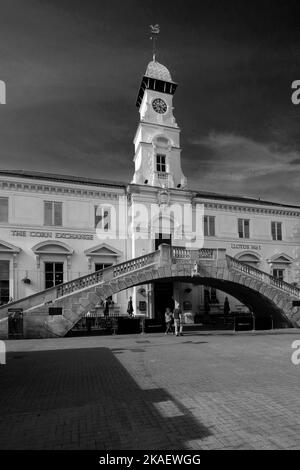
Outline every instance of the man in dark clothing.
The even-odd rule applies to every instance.
[[[133,308],[132,297],[130,296],[128,303],[128,305],[127,312],[130,317],[133,315],[134,308],[133,310]]]
[[[224,313],[225,315],[229,314],[230,310],[229,301],[227,295],[224,302]]]
[[[103,313],[105,317],[108,317],[109,315],[109,302],[107,298],[106,298],[104,302],[103,309]]]

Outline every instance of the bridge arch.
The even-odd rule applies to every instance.
[[[274,319],[284,319],[291,327],[293,323],[291,314],[292,304],[289,293],[281,293],[276,286],[267,285],[260,277],[256,279],[248,274],[247,269],[255,269],[244,265],[246,270],[239,273],[232,268],[232,262],[225,257],[213,260],[203,260],[198,265],[198,269],[195,274],[195,263],[193,259],[177,259],[168,264],[163,256],[173,248],[163,244],[160,250],[160,263],[154,262],[142,267],[135,266],[135,269],[126,271],[125,266],[114,266],[114,277],[109,277],[109,271],[103,273],[102,283],[84,293],[78,294],[75,305],[72,294],[70,298],[71,302],[68,308],[65,303],[67,299],[61,300],[61,305],[65,307],[64,317],[66,321],[63,333],[59,327],[59,336],[63,335],[84,315],[99,302],[99,300],[119,292],[128,288],[161,280],[169,280],[187,282],[197,285],[210,285],[236,298],[250,308],[258,319],[271,314]],[[57,305],[60,303],[58,298]]]
[[[23,309],[25,317],[29,314],[27,322],[32,322],[34,328],[39,328],[37,337],[64,336],[80,318],[103,299],[128,288],[161,280],[182,281],[200,285],[210,285],[231,295],[250,307],[256,315],[272,314],[276,318],[284,318],[289,325],[300,327],[300,292],[299,288],[273,277],[266,273],[245,264],[227,255],[224,249],[217,250],[211,249],[193,250],[161,244],[157,251],[142,256],[81,277],[9,304],[0,308],[0,320],[8,314],[8,307],[14,306]],[[61,309],[61,315],[49,316],[49,304],[56,308]]]

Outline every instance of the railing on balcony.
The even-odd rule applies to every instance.
[[[173,247],[172,250],[172,257],[175,259],[183,259],[204,260],[212,260],[216,258],[216,251],[218,250],[212,249],[203,249],[193,250],[182,247]]]
[[[297,297],[300,297],[300,290],[299,288],[266,273],[258,269],[239,261],[236,259],[228,255],[226,255],[228,266],[228,268],[233,268],[245,273],[259,280],[277,288]]]

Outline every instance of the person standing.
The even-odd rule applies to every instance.
[[[226,296],[224,303],[224,313],[225,315],[229,314],[230,310],[230,307],[228,297]]]
[[[108,317],[109,315],[109,300],[107,298],[104,300],[103,309],[103,313],[105,317]]]
[[[174,312],[173,317],[174,315],[175,332],[176,336],[183,336],[182,329],[183,331],[183,325],[182,310],[181,310],[179,302],[176,300],[175,301]]]
[[[172,319],[173,321],[172,313],[169,307],[166,308],[165,317],[166,328],[165,335],[166,335],[170,332],[174,334],[172,330]]]
[[[133,308],[132,297],[130,296],[128,303],[127,312],[130,317],[133,315],[134,308],[133,310]]]

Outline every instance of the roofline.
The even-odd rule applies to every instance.
[[[93,178],[88,178],[71,175],[64,175],[53,173],[46,173],[27,170],[0,170],[0,176],[11,176],[19,178],[38,179],[47,181],[51,181],[63,183],[68,183],[95,186],[103,186],[121,188],[126,190],[130,186],[158,189],[162,189],[162,188],[125,182],[121,182],[110,180],[105,180]],[[282,207],[300,209],[300,206],[289,204],[263,200],[262,199],[245,196],[198,191],[193,189],[182,189],[172,188],[172,191],[180,192],[184,191],[189,192],[193,195],[193,198],[206,199],[211,199],[244,203]]]
[[[213,193],[193,190],[191,190],[195,193],[194,198],[211,199],[230,201],[234,202],[247,203],[263,205],[268,205],[284,207],[291,208],[300,209],[300,206],[284,203],[273,201],[269,201],[258,198],[253,198],[255,197],[237,195],[227,194]]]
[[[94,178],[79,177],[79,176],[40,172],[27,170],[0,170],[0,176],[11,176],[20,178],[37,179],[48,181],[86,185],[99,186],[116,187],[125,189],[127,187],[128,183],[109,180],[105,180]]]

